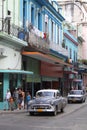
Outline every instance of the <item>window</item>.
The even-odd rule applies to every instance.
[[[4,101],[3,100],[3,75],[4,74],[0,73],[0,102]]]
[[[74,50],[74,63],[76,59],[76,54]]]
[[[76,53],[76,63],[77,61],[77,51]]]
[[[10,19],[7,20],[8,24],[8,34],[10,34]],[[11,15],[11,11],[7,10],[9,11],[7,12],[9,17]]]
[[[48,25],[47,27],[47,22],[45,22],[45,32],[49,32],[47,30]]]
[[[57,26],[57,44],[59,44],[59,26]]]
[[[54,25],[52,20],[52,28],[51,26],[52,30],[51,34],[52,32],[51,37],[52,42],[53,40],[53,31],[54,33],[53,25]]]
[[[31,7],[31,22],[34,26],[34,7]]]
[[[9,77],[10,78],[9,81],[9,86],[11,93],[12,94],[13,94],[14,88],[19,87],[17,86],[18,74],[10,74]]]
[[[38,29],[41,30],[42,30],[41,26],[42,22],[41,15],[42,14],[38,13]]]
[[[48,32],[48,16],[49,15],[45,14],[45,30],[44,30],[47,34]]]
[[[72,59],[72,49],[70,47],[70,59]]]

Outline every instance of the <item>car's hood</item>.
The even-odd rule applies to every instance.
[[[54,99],[53,97],[42,97],[38,98],[34,98],[36,99],[32,100],[32,104],[33,103],[39,104],[48,103]]]

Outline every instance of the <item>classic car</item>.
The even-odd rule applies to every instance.
[[[51,89],[42,89],[44,90],[40,90],[36,92],[36,94],[35,98],[30,101],[28,105],[29,105],[28,110],[30,114],[30,115],[34,115],[36,113],[41,113],[46,112],[46,113],[48,112],[54,114],[52,115],[56,115],[58,112],[59,111],[63,112],[64,109],[67,103],[67,102],[66,98],[62,97],[60,94],[59,90]]]
[[[67,97],[67,99],[68,103],[75,102],[81,102],[81,103],[85,102],[86,98],[86,91],[84,90],[71,90]]]

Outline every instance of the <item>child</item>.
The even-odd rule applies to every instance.
[[[13,111],[14,109],[14,101],[12,95],[9,100],[10,106],[10,110]]]

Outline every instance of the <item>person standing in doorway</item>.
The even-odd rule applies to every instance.
[[[8,106],[8,110],[10,110],[10,103],[11,93],[9,89],[8,88],[6,95],[6,99]]]
[[[25,93],[22,88],[22,101],[21,106],[24,110],[25,106]]]
[[[18,109],[18,88],[15,88],[14,93],[13,91],[13,96],[15,107],[15,109]]]
[[[23,107],[21,106],[23,99],[22,90],[23,89],[19,88],[18,93],[18,109],[21,109]]]

